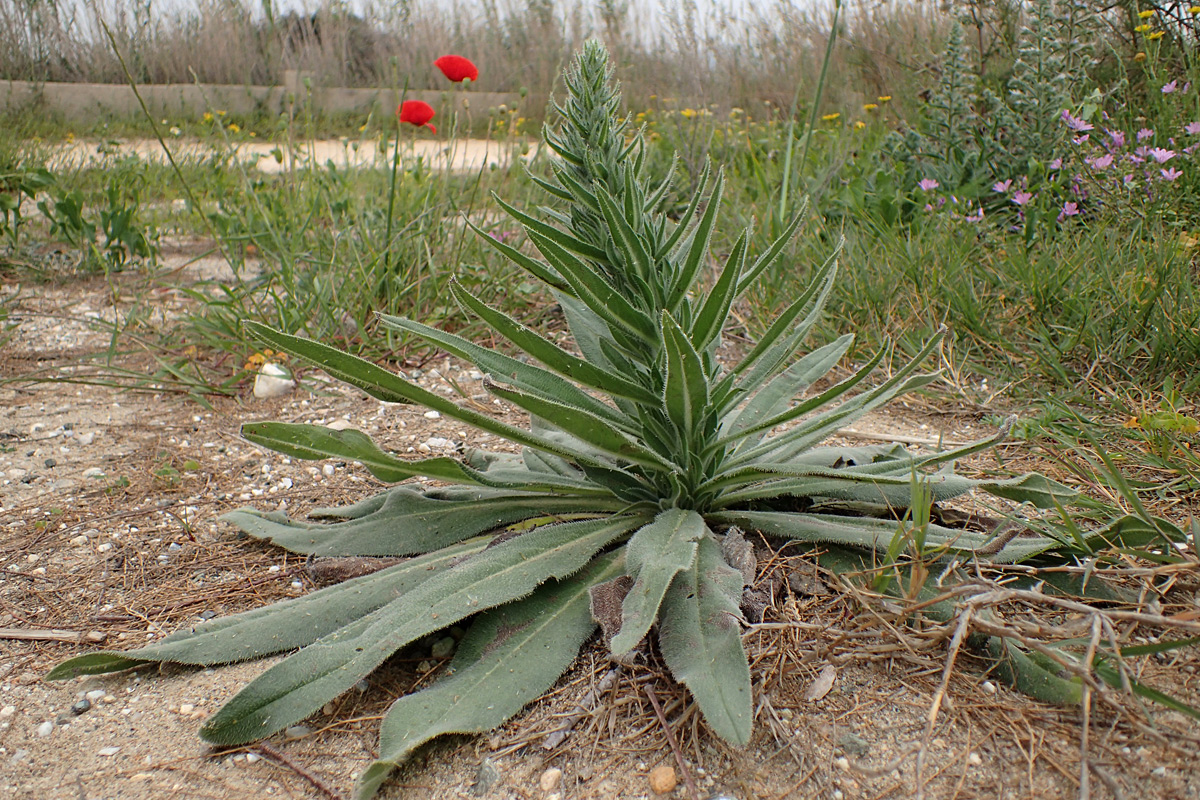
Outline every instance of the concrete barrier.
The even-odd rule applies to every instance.
[[[372,109],[392,111],[401,100],[401,91],[393,89],[324,88],[308,80],[302,72],[286,71],[283,86],[249,86],[174,84],[138,86],[138,90],[150,113],[157,119],[199,118],[206,112],[224,111],[232,115],[280,114],[308,103],[315,112],[329,114],[366,113]],[[0,81],[0,108],[12,113],[24,109],[40,112],[74,124],[141,116],[143,112],[132,89],[127,85],[72,83],[39,83],[23,81]],[[444,116],[456,104],[477,113],[486,113],[489,108],[518,102],[518,95],[509,93],[475,92],[467,91],[407,91],[404,98],[425,100]]]

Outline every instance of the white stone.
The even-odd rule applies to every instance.
[[[108,746],[97,751],[97,755],[104,757],[107,757],[115,755],[120,751],[120,747],[116,746]]]
[[[51,721],[45,721],[39,725],[36,732],[39,737],[44,738],[48,737],[54,732],[54,723]]]
[[[296,384],[287,370],[280,365],[270,362],[266,362],[262,366],[255,380],[253,391],[254,396],[259,399],[266,399],[284,396],[293,390]]]
[[[80,445],[85,446],[91,445],[95,438],[95,432],[88,432],[88,433],[77,435],[76,440]]]
[[[425,412],[423,416],[428,419],[439,419],[441,416],[439,412],[432,410]]]
[[[331,464],[326,464],[322,466],[322,473],[327,477],[332,477],[335,473],[335,467]]]
[[[354,424],[350,420],[344,419],[336,419],[327,425],[328,428],[339,431],[353,428]]]
[[[15,705],[8,705],[0,709],[0,719],[7,719],[11,718],[15,715],[17,710]]]
[[[103,477],[105,474],[101,468],[95,467],[91,467],[83,471],[83,478],[92,478]]]

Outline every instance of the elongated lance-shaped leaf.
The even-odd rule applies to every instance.
[[[660,606],[669,586],[676,575],[692,566],[695,560],[698,541],[709,532],[702,517],[694,511],[677,508],[672,508],[662,512],[650,523],[635,533],[626,546],[627,573],[635,582],[622,603],[622,618],[620,631],[611,641],[612,653],[619,655],[628,652],[639,644],[657,618]]]
[[[705,514],[710,525],[737,525],[746,530],[757,530],[767,535],[812,543],[837,544],[886,551],[896,534],[898,523],[893,520],[866,518],[828,514],[722,510]],[[945,550],[969,556],[974,555],[989,563],[1006,564],[1020,562],[1047,551],[1064,549],[1064,542],[1044,536],[1021,536],[1004,543],[978,533],[930,523],[926,529],[926,551]]]
[[[683,238],[686,233],[692,230],[691,223],[708,188],[712,170],[710,161],[706,160],[704,167],[697,182],[696,188],[688,205],[671,234],[662,244],[659,250],[655,254],[655,259],[660,259],[670,253]],[[678,158],[677,153],[673,160],[673,165]]]
[[[585,409],[569,405],[565,402],[555,402],[494,384],[485,378],[485,387],[492,393],[545,420],[553,421],[556,427],[560,427],[590,445],[627,461],[660,469],[670,469],[673,465],[635,438],[609,425],[606,420],[595,415]]]
[[[624,516],[606,520],[565,523],[546,526],[497,544],[412,590],[407,595],[369,614],[343,630],[320,639],[266,671],[238,693],[205,724],[200,735],[210,743],[224,745],[241,744],[268,736],[306,717],[354,685],[401,647],[476,613],[526,596],[548,579],[567,577],[582,568],[597,552],[643,524],[645,518]]]
[[[783,412],[794,398],[802,393],[817,380],[824,376],[838,363],[854,341],[854,334],[846,334],[833,342],[807,354],[773,379],[749,399],[743,408],[728,415],[722,425],[723,431],[732,434],[746,430],[762,420]]]
[[[493,197],[504,210],[527,229],[553,241],[560,246],[569,251],[591,260],[603,262],[608,258],[605,250],[582,240],[568,232],[561,230],[517,209],[504,201],[493,192]]]
[[[776,318],[760,340],[742,360],[723,378],[722,383],[733,383],[739,380],[743,387],[753,393],[778,371],[795,353],[799,345],[819,320],[837,273],[837,262],[835,256],[831,256],[825,263],[805,292]],[[807,310],[807,316],[796,325],[796,319]]]
[[[703,362],[686,334],[668,312],[664,311],[661,318],[663,349],[666,365],[663,401],[669,418],[680,434],[682,446],[689,450],[709,411],[708,381],[704,371]]]
[[[423,743],[445,733],[482,733],[499,726],[551,687],[576,658],[581,645],[597,626],[590,613],[589,589],[622,573],[623,562],[619,552],[598,557],[587,567],[567,580],[545,584],[528,598],[485,612],[476,620],[460,644],[449,674],[424,690],[399,698],[387,711],[380,730],[380,757],[361,776],[357,790],[357,800],[370,800],[387,776]]]
[[[674,314],[678,312],[678,307],[688,295],[709,251],[713,231],[720,206],[724,183],[723,171],[719,169],[706,208],[690,238],[690,245],[666,300],[666,310]]]
[[[613,242],[625,263],[626,269],[634,273],[648,286],[654,286],[657,282],[651,274],[653,269],[652,255],[646,249],[640,238],[612,197],[601,187],[596,193],[601,206],[601,210]],[[649,308],[662,301],[655,296],[646,296],[645,300]]]
[[[1049,658],[1035,653],[1027,653],[1014,641],[1005,637],[988,637],[986,644],[987,650],[996,662],[995,671],[999,677],[1031,697],[1044,702],[1062,705],[1078,705],[1082,699],[1082,684],[1078,678],[1066,679],[1061,676],[1062,667]]]
[[[240,432],[249,441],[300,459],[344,458],[360,462],[377,478],[386,482],[399,482],[412,477],[425,477],[456,483],[527,491],[562,492],[573,494],[604,495],[603,491],[583,480],[559,476],[533,476],[525,469],[513,470],[495,469],[485,473],[471,468],[456,460],[446,457],[407,461],[384,452],[365,434],[356,430],[335,430],[325,426],[293,423],[260,422],[244,424]]]
[[[743,274],[738,284],[736,296],[740,296],[755,284],[762,274],[773,266],[794,236],[800,225],[806,216],[808,208],[808,199],[805,198],[795,216],[783,232],[770,246],[767,251],[760,255],[751,268]]]
[[[559,400],[586,409],[591,413],[605,419],[614,427],[627,428],[627,420],[610,407],[563,378],[547,370],[475,344],[463,338],[408,319],[381,314],[378,319],[388,328],[412,333],[429,342],[436,344],[445,350],[473,363],[476,367],[498,379],[541,397]]]
[[[742,574],[725,563],[715,539],[710,534],[699,541],[696,561],[690,569],[678,575],[667,592],[660,614],[659,639],[662,654],[673,675],[690,689],[710,727],[725,740],[736,745],[746,745],[750,739],[753,721],[752,691],[748,661],[741,641],[740,604],[744,584]]]
[[[689,329],[689,334],[693,345],[697,351],[704,351],[721,333],[728,316],[735,293],[738,277],[744,269],[750,231],[746,228],[736,242],[719,277],[696,316]]]
[[[655,336],[654,323],[642,312],[638,310],[610,284],[608,278],[596,272],[569,252],[550,240],[533,231],[528,231],[528,235],[546,259],[570,285],[574,294],[594,312],[612,326],[624,329],[630,334],[648,343],[653,343]]]
[[[444,500],[406,486],[398,486],[386,493],[380,507],[356,517],[333,523],[311,523],[288,519],[282,514],[245,509],[229,512],[221,517],[254,538],[267,540],[292,552],[322,556],[391,556],[427,553],[494,529],[544,515],[606,514],[623,508],[627,503],[616,498],[559,496],[484,489],[458,493]]]
[[[420,387],[387,370],[317,341],[283,333],[256,322],[248,321],[244,324],[257,339],[278,349],[311,362],[320,367],[332,376],[364,390],[375,398],[395,402],[410,402],[419,403],[450,417],[513,442],[543,450],[580,463],[609,468],[613,465],[596,460],[587,454],[574,452],[523,429],[503,423],[485,414],[460,406],[452,401]]]
[[[889,348],[882,348],[856,372],[852,375],[813,397],[770,417],[762,418],[746,427],[723,434],[715,444],[722,446],[733,444],[759,433],[768,431],[776,426],[800,417],[825,406],[845,394],[868,377],[889,352]],[[760,447],[765,447],[774,440],[769,438]]]
[[[415,587],[452,567],[461,560],[482,551],[493,537],[481,537],[353,579],[295,598],[210,621],[178,631],[155,643],[129,651],[89,653],[61,663],[46,676],[50,680],[60,680],[127,669],[148,662],[164,662],[208,666],[247,661],[305,646],[347,625],[404,595]]]
[[[568,283],[549,266],[492,236],[468,221],[468,225],[487,243],[507,258],[537,278],[553,288],[562,291],[568,291]]]
[[[645,403],[657,403],[657,398],[646,388],[584,359],[577,357],[537,334],[505,314],[484,304],[456,283],[451,283],[451,290],[455,297],[463,306],[476,314],[501,335],[551,369],[582,384],[602,391],[609,395],[623,397]]]

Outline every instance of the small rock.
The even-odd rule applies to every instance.
[[[849,760],[844,756],[834,759],[834,765],[843,772],[848,772],[850,768]]]
[[[992,695],[996,693],[997,689],[996,685],[990,681],[984,681],[980,687],[985,694]]]
[[[51,458],[47,458],[44,462],[46,468],[54,468],[57,464],[56,459]]]
[[[71,712],[76,715],[80,715],[90,710],[92,706],[92,702],[85,697],[85,698],[72,705]]]
[[[970,752],[968,756],[968,763],[973,766],[981,766],[983,762],[982,758],[979,753],[975,752]]]
[[[30,752],[26,749],[19,749],[14,752],[9,761],[14,764],[18,763],[24,759]]]
[[[88,478],[94,478],[103,477],[105,473],[101,468],[95,467],[91,467],[84,470],[81,477]]]
[[[562,770],[558,768],[550,768],[543,772],[539,780],[539,785],[542,791],[548,793],[556,791],[560,785],[562,780],[563,774]]]
[[[353,423],[349,420],[343,418],[341,419],[337,419],[329,423],[326,427],[333,430],[340,431],[350,429],[354,427]]]
[[[105,690],[99,689],[88,691],[85,695],[86,698],[94,703],[99,701],[106,695]]]
[[[322,468],[322,473],[327,477],[332,477],[335,472],[335,467],[331,464],[325,464]]]
[[[0,719],[9,719],[15,716],[17,710],[15,705],[8,705],[0,709]]]
[[[484,758],[478,768],[475,782],[471,788],[471,793],[476,796],[482,797],[488,794],[496,785],[500,781],[501,775],[499,770],[491,759]]]
[[[1157,778],[1165,778],[1167,774],[1167,770],[1165,766],[1160,766],[1151,771],[1151,775]]]
[[[431,656],[436,659],[443,659],[449,657],[454,651],[456,643],[453,637],[447,636],[434,643],[431,649]]]
[[[253,393],[257,399],[266,399],[284,396],[293,390],[296,384],[287,370],[279,365],[269,362],[263,364],[254,382]]]
[[[120,746],[108,746],[97,751],[97,756],[109,757],[117,754],[120,750]]]
[[[55,727],[52,721],[47,720],[39,725],[36,731],[38,736],[43,738],[49,737],[53,732]]]
[[[195,709],[194,704],[186,703],[179,706],[179,713],[183,715],[189,715],[193,713]]]
[[[285,729],[285,737],[289,739],[298,739],[309,735],[313,732],[310,727],[303,725],[293,725]]]
[[[423,416],[428,419],[439,419],[441,416],[439,412],[432,410],[425,412]]]
[[[95,438],[95,432],[93,431],[75,437],[75,441],[82,446],[88,446],[92,444]]]
[[[649,774],[649,784],[652,791],[656,794],[663,795],[674,791],[677,785],[677,779],[674,768],[670,766],[664,765],[653,769]]]

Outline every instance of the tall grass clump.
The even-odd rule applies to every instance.
[[[208,623],[134,651],[84,654],[55,668],[52,678],[109,672],[152,662],[214,665],[294,651],[247,686],[205,723],[200,735],[216,745],[238,745],[269,736],[319,710],[401,649],[452,625],[468,627],[447,674],[424,690],[397,699],[382,722],[379,759],[360,778],[359,797],[368,798],[424,742],[443,733],[484,731],[501,724],[554,684],[598,626],[614,658],[657,651],[675,678],[687,687],[714,734],[737,746],[750,742],[756,711],[742,634],[758,564],[743,531],[824,547],[848,564],[873,549],[894,564],[908,551],[924,563],[967,557],[994,564],[1087,553],[1107,539],[1120,542],[1130,526],[1083,532],[1070,539],[1027,532],[1000,537],[930,521],[930,506],[978,490],[1030,507],[1061,508],[1074,492],[1040,475],[969,478],[954,473],[953,461],[991,448],[1004,434],[956,449],[919,456],[899,446],[855,448],[820,446],[835,429],[936,378],[919,370],[941,339],[940,332],[884,380],[871,377],[894,353],[886,345],[841,381],[823,381],[853,345],[853,333],[804,351],[838,274],[835,255],[805,267],[812,281],[741,358],[725,363],[717,354],[733,303],[778,265],[797,223],[756,257],[743,230],[706,291],[703,287],[726,179],[707,169],[677,223],[668,212],[670,184],[647,175],[644,140],[622,115],[606,48],[591,40],[565,73],[559,125],[545,139],[557,156],[548,175],[534,178],[555,204],[538,215],[498,202],[523,229],[532,251],[485,236],[483,241],[553,293],[568,321],[576,351],[551,342],[456,283],[449,289],[461,306],[525,356],[514,358],[410,318],[384,315],[383,327],[419,338],[477,366],[494,398],[531,415],[529,428],[508,425],[475,404],[458,404],[391,371],[312,338],[250,322],[247,328],[263,344],[306,360],[382,401],[420,404],[520,447],[517,453],[468,451],[460,458],[402,459],[356,431],[287,423],[248,423],[242,433],[252,441],[301,459],[333,457],[360,462],[379,479],[400,484],[352,506],[315,511],[313,523],[245,508],[225,518],[247,534],[309,556],[404,557],[403,561],[313,594]],[[1078,691],[999,636],[987,644],[1015,681],[1059,702],[1078,702]],[[441,487],[403,481],[416,477],[437,480]]]

